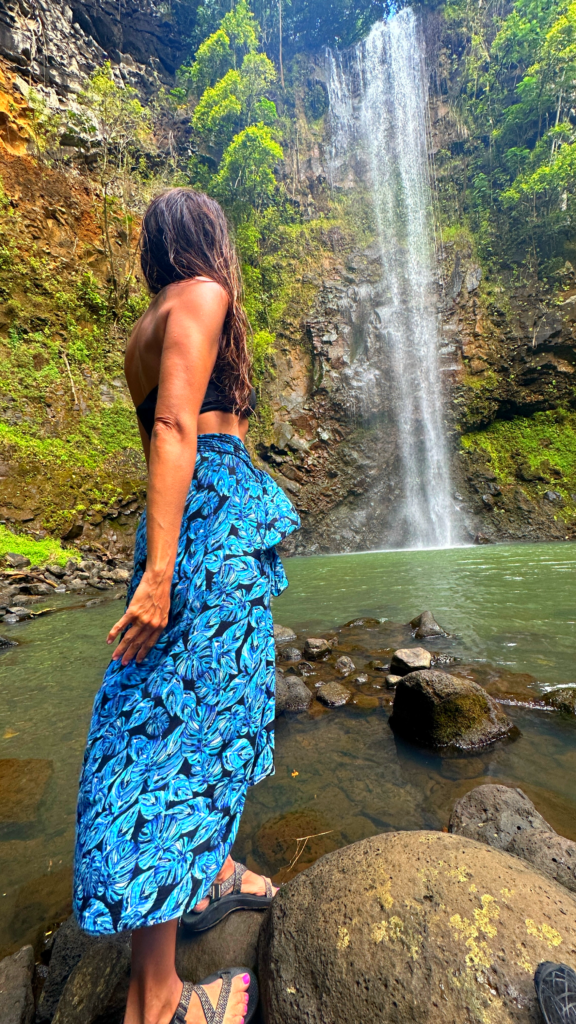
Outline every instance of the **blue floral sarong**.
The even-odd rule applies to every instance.
[[[142,664],[111,662],[95,701],[80,783],[78,806],[73,906],[80,926],[89,932],[112,933],[177,919],[206,895],[234,843],[248,787],[274,771],[275,657],[270,600],[288,585],[275,545],[300,526],[297,512],[270,476],[254,467],[242,441],[226,433],[199,435],[196,468],[184,511],[172,587],[168,626]],[[143,575],[146,561],[146,526],[144,513],[138,528],[128,604]]]

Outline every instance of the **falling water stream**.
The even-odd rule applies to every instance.
[[[376,327],[364,352],[361,373],[367,406],[370,388],[382,389],[386,396],[386,409],[396,430],[401,497],[396,509],[398,547],[449,547],[457,541],[450,487],[450,469],[443,417],[443,395],[439,357],[440,340],[435,275],[434,219],[428,162],[426,122],[427,99],[423,44],[415,14],[408,8],[386,21],[375,24],[367,38],[345,53],[328,53],[327,59],[332,135],[330,170],[333,186],[350,184],[351,177],[367,181],[383,275],[376,299]]]

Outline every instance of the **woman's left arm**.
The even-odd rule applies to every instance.
[[[155,422],[151,437],[147,505],[147,559],[145,572],[126,612],[108,634],[108,643],[112,643],[122,631],[126,631],[113,655],[113,660],[120,660],[126,666],[133,657],[139,664],[159,638],[168,621],[171,587],[183,512],[195,465],[199,410],[215,363],[228,301],[223,289],[213,282],[191,282],[179,284],[173,305],[168,312],[163,345]]]

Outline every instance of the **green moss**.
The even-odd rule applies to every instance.
[[[490,458],[490,464],[500,483],[511,483],[526,468],[541,474],[541,489],[545,489],[546,481],[554,480],[554,487],[569,498],[571,491],[576,490],[576,412],[559,409],[535,413],[532,417],[516,417],[510,420],[497,420],[484,430],[468,433],[461,439],[464,450],[486,452]]]
[[[76,553],[63,549],[59,542],[51,538],[37,541],[24,534],[15,534],[11,532],[4,526],[0,524],[0,560],[9,552],[22,555],[30,559],[32,565],[43,565],[49,563],[64,565],[70,557],[78,557]]]

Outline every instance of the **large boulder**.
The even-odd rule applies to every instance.
[[[404,832],[379,835],[327,855],[280,890],[263,924],[259,946],[259,976],[266,1024],[357,1024],[361,1021],[382,1024],[542,1024],[533,988],[533,972],[541,960],[559,959],[576,969],[576,900],[568,892],[516,858],[459,836],[433,832]]]
[[[238,965],[252,969],[256,967],[258,938],[264,915],[261,911],[239,911],[229,915],[213,928],[197,934],[189,933],[185,926],[178,930],[176,958],[176,965],[179,976],[184,980],[197,984],[204,978],[227,967]]]
[[[34,955],[32,946],[27,945],[14,954],[5,958],[0,961],[0,1024],[31,1024],[34,1014],[34,1002],[32,988],[32,981],[34,970]]]
[[[121,1024],[124,1018],[130,975],[130,952],[126,944],[118,942],[99,943],[85,953],[68,978],[51,1024]]]
[[[78,964],[86,957],[85,970],[91,953],[99,946],[121,946],[129,957],[130,950],[130,933],[124,933],[114,936],[107,935],[101,936],[92,935],[80,929],[74,917],[70,916],[61,926],[55,934],[52,944],[48,972],[37,1008],[36,1024],[47,1024],[52,1021],[68,979]]]
[[[400,649],[394,652],[390,665],[390,673],[402,676],[415,671],[429,669],[431,665],[432,654],[425,649],[420,647],[412,648]]]
[[[479,749],[514,733],[514,727],[499,705],[476,683],[436,670],[426,670],[411,673],[400,680],[396,687],[390,724],[399,735],[415,743],[436,748],[450,747],[467,751]]]
[[[475,788],[455,803],[449,825],[450,832],[478,840],[500,850],[505,850],[523,859],[576,894],[576,843],[556,833],[522,791],[501,785],[486,784]]]
[[[312,694],[301,677],[294,675],[281,675],[279,672],[276,677],[276,717],[283,712],[297,712],[307,710],[312,700]]]

